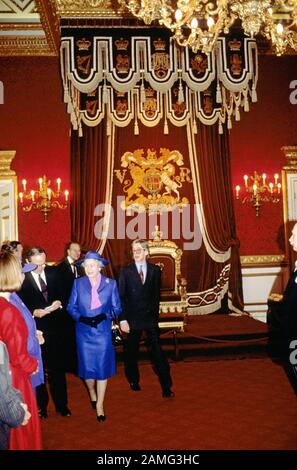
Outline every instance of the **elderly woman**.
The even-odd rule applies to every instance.
[[[104,400],[107,383],[107,379],[116,374],[115,351],[112,343],[111,328],[112,319],[121,313],[121,306],[116,281],[105,277],[99,271],[109,263],[95,251],[89,251],[80,263],[85,269],[86,276],[75,279],[69,301],[67,310],[76,322],[76,335],[78,358],[78,375],[85,380],[93,407],[97,412],[97,420],[102,423],[106,418],[104,412]]]
[[[9,448],[12,450],[36,450],[41,449],[41,433],[36,401],[33,389],[30,381],[31,375],[38,372],[38,361],[30,355],[27,350],[28,330],[25,322],[19,310],[11,301],[12,293],[19,290],[23,281],[23,275],[21,272],[21,264],[13,255],[7,252],[2,252],[0,255],[0,338],[6,345],[9,355],[13,386],[20,391],[31,415],[31,418],[26,426],[13,429],[10,434]]]

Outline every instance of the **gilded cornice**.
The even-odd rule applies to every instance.
[[[284,263],[285,259],[285,255],[250,255],[248,256],[241,256],[240,259],[242,267],[244,267],[244,265],[273,265],[280,264]]]
[[[58,55],[60,46],[60,38],[59,19],[57,15],[54,3],[43,0],[35,0],[38,12],[40,16],[42,26],[45,32],[48,45],[50,50],[53,54],[50,55]]]
[[[117,0],[51,0],[51,2],[55,4],[56,11],[59,16],[64,18],[67,17],[79,17],[84,18],[97,17],[95,18],[104,17],[116,17],[127,16],[123,13],[123,9],[120,6]]]
[[[9,151],[5,150],[7,151],[0,151],[0,177],[14,176],[16,174],[14,170],[11,169],[11,165],[12,161],[15,157],[16,151]]]
[[[42,38],[34,36],[28,36],[16,37],[12,36],[6,37],[0,37],[0,56],[31,56],[35,55],[44,56],[52,56],[57,54],[51,50],[48,45],[46,38]]]
[[[32,24],[14,23],[0,23],[0,30],[5,31],[11,31],[9,30],[17,31],[22,30],[20,31],[27,30],[32,31],[30,30],[37,31],[35,30],[39,31],[44,29],[43,28],[41,24]]]

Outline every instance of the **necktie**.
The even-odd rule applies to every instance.
[[[43,279],[42,278],[40,274],[38,276],[41,289],[42,294],[46,302],[48,302],[48,294],[47,285]]]
[[[74,275],[75,278],[77,278],[77,269],[75,265],[74,264],[73,262],[71,265],[72,271]]]
[[[139,274],[142,284],[144,284],[144,274],[142,269],[142,265],[141,267],[140,265]]]

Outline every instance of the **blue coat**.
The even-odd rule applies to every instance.
[[[91,310],[91,284],[88,277],[84,276],[75,280],[72,289],[67,309],[71,316],[76,322],[76,338],[78,358],[78,374],[81,378],[86,379],[104,380],[116,373],[115,356],[115,350],[112,343],[111,330],[112,319],[120,314],[122,310],[116,282],[102,275],[100,284],[97,291],[102,305],[98,308]],[[98,324],[95,328],[78,321],[80,316],[92,317],[105,312],[107,319]]]

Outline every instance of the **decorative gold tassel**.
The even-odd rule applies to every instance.
[[[218,103],[222,103],[222,98],[221,89],[219,83],[217,83],[216,94],[216,102]]]
[[[221,121],[219,121],[219,134],[223,134],[223,127]]]
[[[79,125],[79,129],[78,133],[79,137],[83,137],[83,131],[81,123]]]
[[[167,120],[165,117],[164,126],[164,135],[168,135],[169,133],[168,125]]]
[[[69,100],[67,104],[67,111],[70,115],[71,114],[74,112],[74,108],[72,103],[70,99]]]
[[[184,93],[182,83],[180,79],[179,83],[178,98],[178,103],[183,103],[185,101],[184,97]]]
[[[238,106],[236,106],[235,113],[235,119],[236,121],[240,121],[240,112]]]
[[[65,86],[64,87],[64,103],[68,103],[69,99],[69,93],[67,85]]]
[[[146,100],[146,97],[145,90],[143,82],[142,83],[140,89],[140,99],[142,104],[144,104]]]
[[[253,103],[257,102],[257,94],[255,86],[255,84],[253,84],[252,87],[252,93],[251,98]]]
[[[232,122],[230,116],[228,116],[227,123],[227,129],[232,129]]]
[[[135,120],[134,125],[134,135],[139,135],[139,129],[138,122],[139,121]]]

